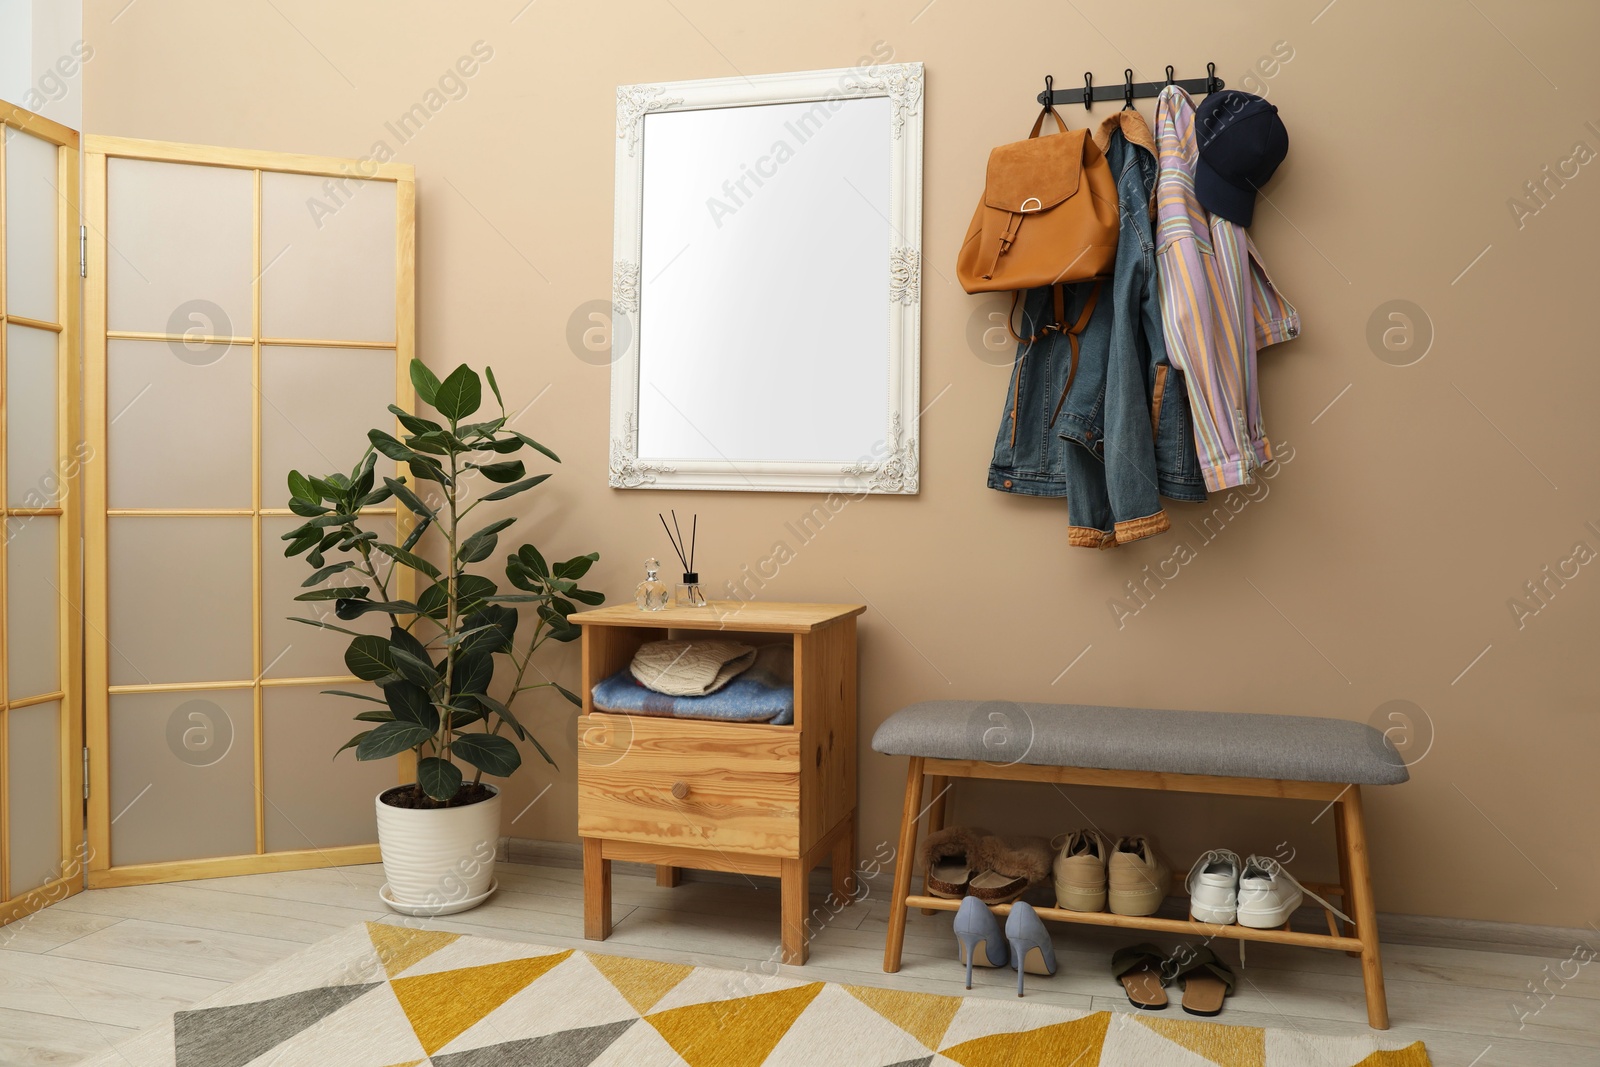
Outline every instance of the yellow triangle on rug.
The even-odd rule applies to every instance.
[[[1197,1025],[1186,1020],[1155,1018],[1140,1014],[1130,1016],[1162,1037],[1221,1067],[1266,1067],[1265,1031],[1256,1028],[1221,1025]]]
[[[941,1051],[941,1055],[966,1067],[1013,1067],[1018,1064],[1049,1064],[1098,1063],[1110,1016],[1103,1012],[1077,1019],[1020,1032],[1000,1033],[974,1039]]]
[[[442,948],[453,943],[462,936],[457,934],[393,926],[369,921],[366,925],[369,937],[389,978],[397,977],[416,963]]]
[[[800,987],[727,1000],[708,1001],[644,1016],[691,1067],[741,1067],[762,1062],[824,986],[814,983]]]
[[[555,954],[391,980],[390,984],[424,1049],[430,1056],[526,986],[571,955],[569,950]]]
[[[960,997],[935,995],[872,987],[845,985],[846,991],[910,1034],[931,1050],[937,1050],[962,1002]]]
[[[695,969],[691,966],[591,953],[587,957],[590,963],[607,978],[623,997],[641,1014],[647,1013],[670,991]]]

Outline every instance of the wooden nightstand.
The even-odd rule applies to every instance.
[[[831,857],[833,892],[842,902],[850,899],[855,862],[857,653],[856,618],[866,607],[848,604],[747,604],[717,602],[703,609],[673,607],[654,613],[621,604],[571,616],[582,627],[583,709],[578,728],[579,832],[583,842],[586,939],[605,940],[611,932],[610,863],[613,859],[656,864],[658,885],[677,885],[679,868],[704,869],[781,878],[783,961],[803,964],[807,958],[808,874],[821,858]],[[756,640],[786,637],[793,642],[796,709],[792,726],[596,713],[592,703],[593,685],[627,667],[641,643],[668,638],[669,632],[709,631]]]

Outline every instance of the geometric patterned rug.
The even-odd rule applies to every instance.
[[[106,1067],[602,1067],[1045,1067],[1430,1067],[1422,1042],[1387,1051],[1374,1036],[1320,1037],[1293,1032],[1112,1012],[1083,1013],[1025,1000],[925,994],[649,961],[367,922],[333,936],[219,993],[91,1062]]]

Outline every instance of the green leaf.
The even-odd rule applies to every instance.
[[[344,658],[347,667],[353,675],[365,681],[373,681],[393,673],[395,666],[389,642],[383,637],[375,635],[358,635],[347,648]]]
[[[523,477],[525,473],[525,466],[521,460],[510,460],[481,465],[470,463],[466,464],[467,468],[476,470],[489,480],[496,483],[509,483]]]
[[[426,403],[434,405],[437,392],[440,387],[440,383],[438,379],[429,368],[419,360],[413,359],[409,367],[410,378],[417,395]]]
[[[548,472],[512,484],[488,494],[480,499],[488,501],[500,500],[508,498],[538,485],[551,476]]]
[[[320,502],[320,497],[312,485],[311,480],[296,470],[291,470],[288,475],[287,484],[293,499],[305,501],[314,504]]]
[[[477,694],[486,691],[493,678],[495,668],[494,661],[491,655],[484,653],[460,657],[454,665],[452,681],[452,695],[469,694]]]
[[[498,777],[506,777],[513,773],[521,763],[521,756],[514,743],[503,737],[486,733],[470,733],[457,736],[451,744],[451,753],[488,774]]]
[[[436,581],[440,580],[441,572],[433,564],[405,549],[385,543],[378,543],[373,546],[376,550],[421,573]]]
[[[430,688],[439,682],[439,675],[432,664],[424,659],[420,659],[403,648],[388,645],[395,667],[403,677],[424,688]]]
[[[361,636],[354,631],[319,620],[314,620],[291,617],[287,617],[288,621],[292,621],[320,628],[332,630],[352,636]]]
[[[324,505],[313,503],[298,499],[290,499],[289,508],[293,514],[303,517],[317,517],[328,513],[329,509]]]
[[[492,367],[485,365],[484,375],[502,412],[504,411],[504,404]]]
[[[419,760],[417,766],[417,783],[430,798],[442,801],[450,800],[459,792],[463,778],[462,772],[452,762],[436,757],[429,756]]]
[[[357,759],[363,761],[386,758],[417,747],[433,737],[433,731],[414,723],[397,720],[379,725],[357,744],[356,753]]]
[[[510,454],[518,451],[523,447],[523,443],[519,438],[512,436],[484,442],[481,448],[500,454]]]
[[[357,503],[357,508],[368,508],[387,501],[392,496],[392,490],[385,486],[366,493]]]
[[[420,480],[426,480],[433,481],[445,486],[452,484],[450,477],[436,461],[420,455],[410,461],[407,468],[412,476]]]
[[[472,694],[472,699],[485,709],[502,719],[509,725],[519,738],[527,739],[529,735],[526,730],[506,706],[497,700],[484,693]]]
[[[550,449],[525,434],[518,431],[513,430],[509,431],[518,438],[523,444],[533,448],[545,455],[553,461],[558,463],[561,462],[560,458]]]
[[[515,610],[491,604],[467,616],[463,622],[463,631],[479,631],[462,640],[460,648],[463,655],[474,652],[507,653],[511,652],[519,617]]]
[[[471,415],[479,408],[481,401],[481,382],[478,374],[465,364],[461,364],[445,378],[436,391],[436,395],[430,402],[444,417],[454,423]]]
[[[385,478],[385,484],[404,505],[415,514],[425,516],[431,519],[436,518],[436,513],[413,492],[402,480],[391,478]]]
[[[397,626],[392,626],[389,635],[391,647],[404,650],[416,658],[424,662],[430,662],[430,657],[427,648],[418,638],[407,630]]]
[[[409,601],[376,601],[361,599],[341,599],[336,601],[335,610],[337,617],[347,621],[356,619],[368,613],[377,612],[394,615],[413,614],[421,614],[419,606]]]
[[[285,557],[293,557],[299,555],[316,546],[321,539],[321,535],[319,529],[303,526],[287,534],[284,539],[292,541],[286,548],[284,553]]]
[[[518,549],[518,556],[522,563],[540,577],[546,577],[550,576],[550,570],[544,558],[532,544],[525,544]]]
[[[391,404],[387,409],[394,414],[403,427],[412,433],[418,434],[442,430],[441,425],[414,415],[395,405]]]
[[[411,681],[405,680],[383,685],[383,692],[394,719],[413,723],[427,728],[432,732],[437,732],[439,725],[439,717],[426,689]]]
[[[335,695],[368,701],[375,703],[384,704],[384,701],[371,695],[340,690],[326,690],[320,692],[324,695]]]
[[[354,716],[357,721],[376,722],[384,722],[393,721],[395,717],[388,707],[363,711]]]
[[[381,430],[373,429],[368,431],[368,437],[374,447],[385,456],[391,459],[403,462],[416,460],[416,452],[391,435]]]
[[[478,531],[466,539],[459,550],[457,556],[458,561],[462,563],[472,563],[481,561],[489,557],[495,550],[498,539],[498,533],[516,521],[514,517],[500,520]]]
[[[335,760],[339,754],[348,749],[357,747],[367,739],[373,731],[370,730],[359,733],[353,737],[343,745],[335,752],[334,756]],[[357,759],[361,758],[358,752]]]
[[[558,683],[551,683],[561,694],[561,695],[574,705],[580,707],[582,706],[582,699],[574,692],[565,688]]]
[[[309,587],[315,585],[334,574],[356,566],[355,561],[345,561],[320,568],[302,583],[302,587]]]
[[[553,572],[555,577],[576,580],[582,578],[599,558],[599,552],[591,552],[554,565]]]
[[[423,516],[419,522],[413,528],[400,547],[408,551],[412,550],[424,534],[432,521],[428,516]]]
[[[474,574],[461,574],[457,579],[458,614],[468,614],[480,607],[486,597],[495,595],[497,588],[493,581],[483,576]]]
[[[297,601],[319,601],[364,598],[370,590],[370,586],[360,586],[347,586],[316,589],[298,595],[293,598]]]
[[[567,593],[571,598],[589,606],[597,606],[603,604],[605,600],[605,594],[596,591],[574,588]]]

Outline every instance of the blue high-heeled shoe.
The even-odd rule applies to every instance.
[[[973,988],[973,964],[998,968],[1006,966],[1008,959],[1007,946],[998,919],[977,897],[967,896],[962,901],[954,921],[954,931],[958,944],[958,957],[966,966],[966,989]]]
[[[1024,973],[1049,976],[1057,972],[1057,962],[1050,934],[1031,906],[1025,902],[1019,901],[1012,905],[1005,927],[1005,934],[1009,943],[1012,966],[1016,968],[1018,977],[1017,995],[1022,998],[1024,987]]]

